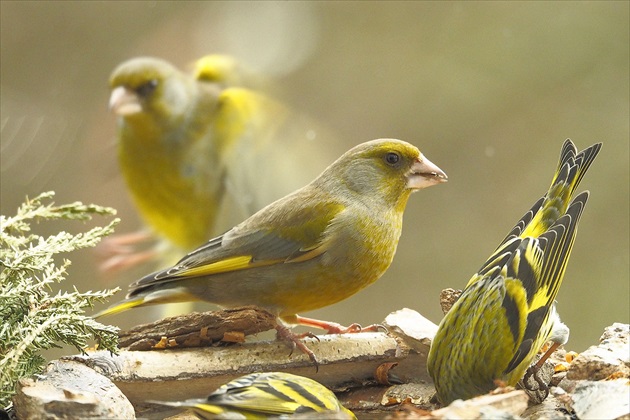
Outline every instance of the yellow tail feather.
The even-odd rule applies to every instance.
[[[95,318],[101,318],[99,317],[114,315],[136,307],[140,306],[144,304],[144,297],[138,297],[131,300],[126,300],[118,303],[100,312],[93,316]]]

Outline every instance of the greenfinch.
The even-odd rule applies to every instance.
[[[197,83],[164,60],[147,57],[141,57],[124,62],[114,70],[110,79],[112,90],[109,107],[118,117],[118,156],[120,167],[136,207],[147,224],[164,239],[181,251],[193,249],[204,241],[216,216],[223,189],[222,178],[224,171],[218,154],[214,152],[218,145],[213,144],[212,126],[219,101],[220,89],[215,86]]]
[[[355,415],[340,403],[333,392],[314,380],[301,376],[280,372],[268,372],[266,373],[255,373],[243,376],[223,385],[206,398],[188,400],[180,402],[150,401],[152,403],[166,406],[186,408],[191,410],[199,419],[257,419],[276,418],[295,414],[338,413],[341,419],[356,419]]]
[[[225,56],[208,56],[201,59],[194,74],[183,73],[166,61],[149,57],[139,57],[121,63],[110,76],[110,108],[117,116],[119,165],[134,203],[150,232],[115,237],[105,243],[112,246],[104,251],[114,254],[102,266],[104,270],[122,268],[151,259],[161,260],[161,265],[171,265],[178,260],[172,258],[200,246],[207,238],[220,232],[274,200],[307,182],[318,173],[317,163],[325,161],[326,149],[309,128],[299,124],[300,119],[288,111],[286,107],[258,92],[233,85],[240,80],[240,72],[232,58]],[[159,246],[143,253],[133,253],[131,246],[149,238],[156,235],[161,241]]]
[[[555,299],[562,281],[576,235],[579,220],[590,193],[586,191],[573,198],[573,193],[601,148],[600,142],[578,153],[571,140],[566,140],[562,147],[558,166],[549,189],[520,220],[480,269],[470,280],[459,298],[441,322],[429,352],[427,366],[436,388],[438,397],[443,404],[448,404],[457,399],[466,399],[491,391],[500,383],[514,386],[522,377],[545,343],[551,340],[554,344],[538,363],[538,368],[549,354],[568,339],[568,328],[560,321],[555,308]]]
[[[446,174],[422,155],[416,147],[400,140],[380,139],[358,145],[341,156],[308,185],[268,205],[241,223],[187,255],[174,266],[149,275],[133,283],[125,300],[104,311],[101,315],[114,314],[131,308],[154,304],[195,300],[201,300],[227,307],[254,305],[267,310],[287,323],[314,326],[333,332],[350,332],[358,330],[354,324],[348,330],[336,324],[299,317],[298,313],[325,307],[347,298],[377,280],[392,262],[401,233],[404,210],[411,192],[447,181]],[[278,331],[297,345],[313,359],[313,355],[279,324]]]

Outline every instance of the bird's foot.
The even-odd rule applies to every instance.
[[[98,265],[100,271],[106,273],[114,273],[126,270],[153,259],[156,255],[156,251],[144,251],[127,255],[115,255],[108,258]]]
[[[277,332],[277,338],[281,339],[288,343],[291,347],[291,355],[296,347],[303,353],[307,355],[311,361],[315,366],[317,373],[319,366],[318,360],[315,355],[301,340],[303,338],[308,337],[317,339],[319,342],[319,338],[315,335],[309,332],[301,334],[295,334],[287,327],[279,323],[277,323],[275,328]]]
[[[328,334],[339,334],[365,332],[376,332],[380,331],[387,332],[387,330],[382,324],[375,324],[364,327],[357,323],[354,323],[346,327],[340,324],[332,322],[303,317],[296,315],[295,316],[294,322],[304,326],[316,327],[327,331]]]
[[[314,327],[326,330],[328,334],[340,334],[364,332],[375,332],[382,331],[387,332],[386,328],[379,324],[370,325],[364,328],[360,324],[354,323],[346,327],[337,323],[302,317],[298,315],[281,317],[286,322],[292,324],[297,324],[309,327]],[[315,334],[308,332],[300,334],[296,334],[283,324],[278,321],[276,325],[277,337],[289,343],[292,347],[291,354],[296,347],[301,351],[308,356],[318,371],[318,362],[316,357],[312,351],[300,340],[306,337],[319,339]]]
[[[118,234],[103,239],[96,249],[97,257],[100,261],[98,267],[101,272],[110,274],[126,270],[155,258],[157,251],[153,249],[142,251],[137,251],[137,245],[154,239],[150,232],[143,230],[139,231],[126,234]]]
[[[531,401],[538,404],[543,402],[549,394],[549,386],[548,384],[551,379],[551,374],[554,372],[550,369],[539,368],[534,365],[528,368],[519,384],[522,389],[527,393]]]
[[[550,362],[545,362],[550,354],[554,352],[556,347],[552,346],[537,363],[530,366],[525,372],[524,376],[518,383],[518,387],[524,390],[529,397],[531,403],[536,404],[542,403],[548,396],[550,392],[550,385],[552,381],[554,373],[554,363]]]

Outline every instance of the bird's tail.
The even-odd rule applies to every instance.
[[[547,193],[542,197],[526,212],[500,244],[494,252],[497,253],[515,238],[538,237],[549,229],[566,211],[574,191],[600,150],[602,145],[598,143],[591,146],[578,153],[574,143],[568,138],[562,146],[558,165]]]
[[[104,316],[113,315],[136,307],[170,303],[176,303],[198,301],[198,297],[191,293],[184,287],[169,287],[161,289],[160,288],[154,289],[149,286],[142,288],[136,287],[134,290],[135,283],[131,285],[131,290],[125,299],[98,313],[93,318],[98,318]]]
[[[539,203],[539,208],[533,212],[533,217],[518,236],[523,237],[537,237],[546,232],[566,212],[574,192],[593,161],[601,149],[602,144],[598,143],[591,146],[578,153],[575,144],[568,138],[563,144],[557,169],[555,173],[548,191]]]
[[[105,316],[114,315],[119,313],[145,304],[145,300],[143,296],[139,296],[130,299],[126,299],[113,305],[106,309],[98,313],[93,316],[95,318],[99,318]]]
[[[480,269],[477,274],[484,274],[494,268],[504,266],[504,259],[509,257],[520,245],[525,238],[541,238],[544,244],[555,244],[544,252],[546,258],[556,258],[555,263],[546,263],[546,270],[543,276],[544,280],[539,279],[531,285],[530,296],[538,293],[541,281],[549,286],[545,293],[545,301],[551,296],[555,296],[571,251],[579,219],[588,198],[588,191],[581,194],[571,202],[573,193],[593,161],[601,149],[602,144],[598,143],[591,146],[578,153],[574,143],[568,138],[562,146],[559,162],[550,187],[546,194],[542,197],[527,211]],[[470,280],[469,285],[478,279],[477,275]],[[541,262],[532,261],[535,265]],[[540,272],[535,271],[539,277]],[[561,232],[556,231],[561,228]],[[551,269],[553,274],[549,273]]]

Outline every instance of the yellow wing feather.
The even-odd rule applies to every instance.
[[[157,404],[175,407],[191,408],[199,418],[214,418],[218,415],[222,418],[266,418],[270,416],[291,415],[297,413],[339,413],[335,418],[357,419],[353,413],[344,407],[330,390],[312,379],[282,372],[269,372],[265,373],[255,373],[243,376],[223,385],[205,399],[197,399],[180,402],[171,402],[149,401]]]

